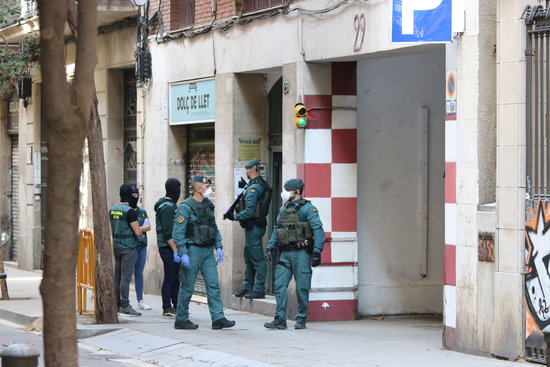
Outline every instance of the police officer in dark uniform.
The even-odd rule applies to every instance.
[[[267,248],[266,258],[268,262],[277,261],[275,273],[275,293],[277,305],[274,321],[264,324],[265,328],[276,329],[287,329],[286,317],[288,297],[287,289],[293,275],[296,282],[296,292],[298,300],[295,329],[305,329],[307,320],[309,295],[311,285],[312,267],[319,266],[321,259],[321,252],[324,245],[325,235],[317,209],[307,200],[303,198],[304,183],[301,179],[295,178],[284,183],[284,190],[281,194],[284,205],[280,208],[279,215]],[[279,254],[279,258],[275,259],[274,252],[277,247]]]
[[[154,207],[155,213],[158,251],[163,263],[164,277],[161,290],[162,300],[163,316],[174,317],[176,313],[177,301],[179,289],[179,266],[180,258],[177,252],[177,248],[172,237],[173,225],[177,207],[177,202],[180,196],[181,190],[181,184],[179,180],[175,178],[169,178],[165,183],[166,195],[158,200]]]
[[[141,314],[132,308],[129,302],[129,289],[132,276],[138,256],[137,248],[142,237],[142,231],[139,224],[136,211],[131,208],[129,204],[133,201],[132,192],[132,187],[126,183],[120,186],[120,203],[110,209],[109,214],[113,239],[113,249],[115,260],[115,289],[118,313],[122,316],[140,316]]]
[[[237,214],[234,219],[240,222],[241,226],[245,229],[245,237],[244,258],[246,267],[242,290],[234,294],[237,297],[244,297],[248,299],[265,298],[265,290],[264,286],[266,275],[266,266],[262,242],[262,238],[266,231],[267,222],[266,219],[267,212],[263,205],[263,200],[267,190],[268,190],[266,182],[260,174],[260,162],[257,160],[251,160],[246,165],[246,174],[249,180],[244,195],[237,208]],[[228,219],[233,219],[231,215]],[[270,208],[267,204],[267,210]]]
[[[207,293],[207,300],[212,322],[212,329],[228,328],[234,326],[235,322],[229,320],[224,316],[217,269],[217,265],[223,261],[222,238],[215,222],[214,205],[208,198],[212,191],[210,187],[211,180],[204,176],[193,176],[192,181],[193,195],[187,199],[178,207],[174,223],[173,238],[177,246],[178,253],[181,258],[180,279],[180,286],[176,314],[175,329],[197,329],[198,325],[189,320],[189,305],[194,289],[197,273],[201,272],[205,282]],[[217,260],[214,256],[215,249]]]
[[[132,187],[132,200],[129,204],[136,212],[139,224],[142,231],[143,235],[139,242],[137,249],[138,254],[134,271],[136,297],[137,295],[138,308],[142,310],[151,310],[151,307],[143,301],[143,273],[147,255],[147,232],[150,231],[151,227],[148,215],[145,209],[139,206],[138,207],[139,195],[138,188]]]

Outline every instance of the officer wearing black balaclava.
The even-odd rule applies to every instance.
[[[181,190],[181,184],[179,180],[175,178],[170,178],[165,182],[166,195],[158,200],[154,207],[156,214],[155,218],[156,220],[157,242],[159,251],[164,267],[164,279],[161,290],[163,306],[163,315],[173,317],[176,313],[177,302],[179,287],[179,265],[181,258],[179,257],[176,245],[172,238],[172,234],[174,218],[177,208],[177,202],[180,196]]]
[[[138,241],[142,236],[142,231],[139,225],[136,211],[130,207],[129,203],[133,202],[132,187],[127,184],[123,184],[120,188],[120,203],[111,208],[109,212],[113,239],[113,249],[115,260],[115,289],[118,311],[121,316],[140,316],[141,314],[133,309],[129,302],[129,286],[135,266],[137,258],[137,253]]]
[[[136,297],[138,303],[137,307],[142,310],[150,310],[152,307],[145,303],[143,299],[143,273],[147,256],[147,232],[150,231],[151,227],[148,215],[145,209],[139,206],[138,207],[139,195],[138,188],[132,187],[132,197],[129,205],[136,211],[139,224],[144,236],[139,240],[139,244],[137,250],[138,255],[134,271]]]
[[[129,199],[129,206],[135,209],[136,209],[138,204],[139,198],[139,193],[138,189],[132,186],[131,189],[131,196]]]

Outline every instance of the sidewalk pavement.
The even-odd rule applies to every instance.
[[[202,297],[195,297],[190,307],[192,321],[199,324],[199,330],[177,330],[173,329],[174,319],[162,316],[160,296],[145,295],[145,301],[152,306],[152,310],[142,312],[142,317],[121,317],[118,325],[91,325],[81,321],[78,326],[80,347],[100,353],[116,354],[137,365],[149,365],[171,367],[200,367],[212,366],[267,367],[271,366],[298,367],[321,367],[339,365],[347,367],[427,367],[432,366],[463,367],[519,367],[518,363],[470,355],[449,351],[442,348],[442,324],[440,319],[416,316],[388,317],[378,320],[373,319],[332,322],[309,322],[307,330],[293,330],[294,322],[288,321],[288,330],[269,330],[263,327],[264,323],[273,319],[260,315],[226,309],[226,318],[236,321],[236,326],[230,329],[212,330],[208,309]],[[0,318],[26,325],[42,315],[40,295],[38,289],[41,277],[41,271],[22,271],[7,263],[8,285],[11,301],[0,301]],[[131,303],[136,308],[135,295],[131,293]]]

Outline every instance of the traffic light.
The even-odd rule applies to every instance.
[[[307,109],[305,105],[301,103],[297,103],[294,108],[294,122],[296,126],[296,127],[303,128],[307,126]]]

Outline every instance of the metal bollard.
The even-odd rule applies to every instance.
[[[38,366],[38,360],[40,353],[33,347],[23,344],[12,344],[4,349],[0,354],[2,362],[2,367],[34,367]]]

